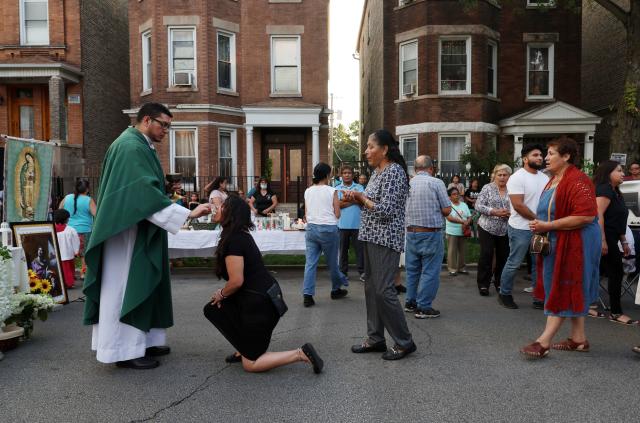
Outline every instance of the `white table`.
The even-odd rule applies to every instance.
[[[220,231],[196,230],[181,230],[175,235],[169,233],[168,238],[169,258],[195,257],[213,257],[219,239]],[[306,248],[304,231],[260,230],[262,231],[250,231],[260,251],[264,254],[304,254]]]

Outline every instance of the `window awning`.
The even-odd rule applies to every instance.
[[[557,101],[552,103],[537,107],[500,121],[499,124],[503,134],[545,134],[594,133],[596,129],[596,125],[600,123],[602,119],[598,116],[564,102]]]

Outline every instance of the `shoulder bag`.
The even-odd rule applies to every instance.
[[[545,256],[549,255],[551,248],[549,237],[549,232],[541,234],[534,234],[531,239],[530,248],[530,252],[533,254],[541,254]],[[551,209],[555,196],[555,190],[549,202],[548,209],[548,221],[550,221],[550,213]]]

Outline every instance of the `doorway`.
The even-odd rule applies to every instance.
[[[29,86],[23,86],[15,85],[9,87],[9,135],[22,138],[44,140],[50,140],[49,125],[48,87],[35,85]]]
[[[306,160],[305,133],[300,131],[294,132],[268,132],[264,135],[262,168],[267,169],[267,159],[271,159],[272,173],[270,184],[273,191],[278,197],[279,202],[285,203],[298,201],[298,177],[301,181],[300,192],[301,197],[307,184],[306,181]]]

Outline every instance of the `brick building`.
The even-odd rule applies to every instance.
[[[464,166],[458,159],[467,145],[480,155],[494,149],[511,153],[517,159],[524,144],[531,142],[544,142],[559,134],[570,134],[581,144],[586,158],[593,157],[593,135],[600,118],[580,108],[581,14],[560,8],[541,8],[536,0],[521,0],[500,5],[492,0],[479,0],[474,8],[464,9],[458,0],[366,0],[357,43],[361,66],[361,118],[364,137],[380,127],[389,128],[399,139],[402,151],[410,166],[417,154],[428,154],[438,159],[440,170],[446,174],[461,172]]]
[[[127,18],[126,0],[5,0],[0,3],[0,117],[0,133],[18,137],[58,142],[63,146],[55,151],[54,170],[57,176],[78,177],[91,168],[98,168],[110,143],[129,123],[120,111],[128,105],[129,89]]]
[[[166,171],[183,173],[186,190],[203,188],[188,181],[208,179],[218,175],[230,176],[234,188],[248,189],[253,183],[253,177],[268,173],[268,162],[271,162],[271,183],[281,202],[295,202],[297,177],[306,179],[318,161],[327,161],[328,139],[327,119],[328,63],[328,0],[139,0],[129,2],[131,62],[131,108],[125,111],[133,119],[141,104],[152,101],[169,105],[174,117],[168,141],[159,147],[159,155]]]
[[[623,24],[610,13],[595,2],[584,2],[582,18],[582,108],[603,118],[602,123],[598,127],[595,134],[595,155],[596,161],[601,161],[609,158],[609,138],[615,122],[616,108],[619,99],[623,96],[625,79],[626,32]],[[616,2],[625,10],[629,10],[629,0],[620,0]]]

